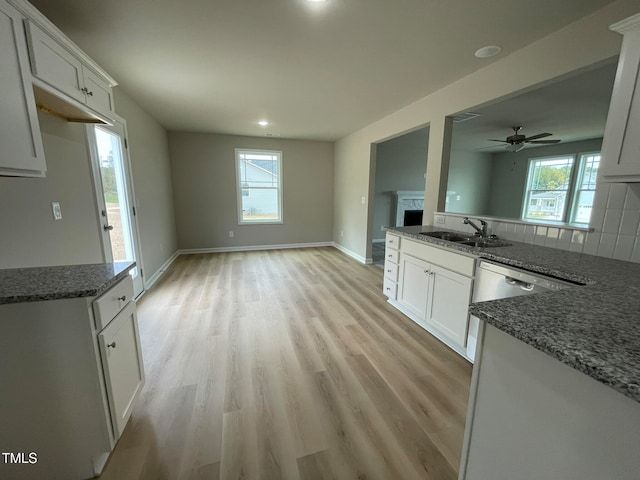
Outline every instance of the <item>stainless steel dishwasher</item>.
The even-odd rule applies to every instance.
[[[482,260],[477,268],[472,299],[472,303],[538,293],[550,290],[558,290],[574,284],[511,267]],[[469,326],[466,351],[468,359],[474,361],[478,335],[479,319],[471,314]]]

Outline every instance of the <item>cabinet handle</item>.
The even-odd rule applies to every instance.
[[[103,228],[105,231],[109,231],[113,230],[114,227],[111,225],[104,225]]]
[[[90,96],[93,96],[93,92],[91,91],[87,91],[86,94]]]
[[[82,92],[86,94],[88,91],[89,90],[85,87],[84,87],[80,89]]]
[[[119,300],[124,302],[125,300],[126,302],[126,297],[124,294],[123,296],[116,298]]]
[[[116,341],[114,341],[109,344],[107,344],[108,349],[109,348],[114,348],[115,350],[117,343],[116,345]]]

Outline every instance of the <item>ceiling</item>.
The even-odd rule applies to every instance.
[[[612,0],[507,0],[332,0],[316,5],[303,0],[29,0],[118,81],[125,92],[169,130],[222,133],[260,136],[268,134],[290,138],[335,140],[354,131],[612,2]],[[500,44],[504,51],[493,59],[479,60],[472,55],[480,46]],[[262,128],[257,121],[267,119],[271,125]]]
[[[512,126],[522,126],[520,133],[529,136],[545,132],[554,134],[544,140],[561,139],[563,143],[603,137],[606,119],[614,83],[617,64],[615,60],[604,65],[514,97],[479,109],[470,109],[474,113],[480,113],[480,116],[458,123],[453,123],[452,150],[473,150],[487,153],[504,151],[504,145],[487,139],[503,139],[513,134]],[[540,145],[526,145],[525,148],[539,148]]]

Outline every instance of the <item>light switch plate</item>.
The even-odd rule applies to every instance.
[[[52,211],[54,220],[61,220],[62,216],[61,207],[59,202],[52,202],[51,207],[52,205]]]

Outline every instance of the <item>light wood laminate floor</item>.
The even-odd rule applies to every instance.
[[[332,247],[307,249],[191,255],[180,256],[156,285],[139,302],[138,311],[147,382],[133,414],[104,471],[101,480],[260,479],[457,479],[472,366],[386,303],[382,290],[382,269],[359,264]]]

